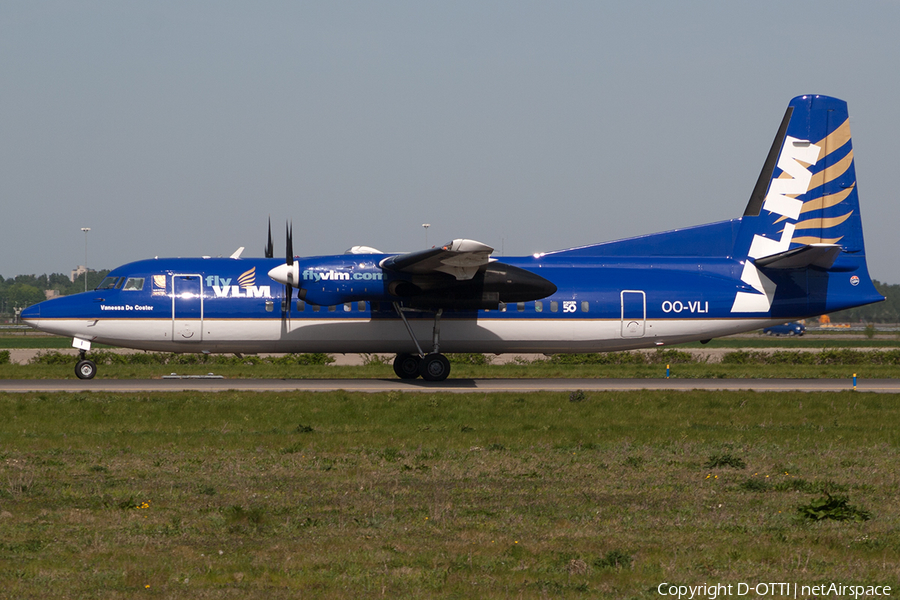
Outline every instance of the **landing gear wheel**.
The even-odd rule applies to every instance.
[[[410,354],[398,354],[394,360],[393,367],[395,374],[402,379],[416,379],[420,374],[420,364],[421,360],[418,356]]]
[[[422,377],[427,381],[431,381],[435,382],[444,381],[448,376],[450,372],[450,364],[448,360],[444,355],[437,353],[433,353],[425,356],[421,361],[419,367],[419,371]]]
[[[80,379],[87,380],[92,379],[96,375],[97,369],[96,364],[90,360],[83,359],[78,361],[75,368],[76,376]]]

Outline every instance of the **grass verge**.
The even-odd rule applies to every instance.
[[[211,373],[230,378],[291,379],[397,379],[390,366],[379,364],[356,366],[250,364],[202,364],[164,365],[116,364],[99,366],[97,378],[106,379],[152,379],[175,373],[182,375],[203,375]],[[854,372],[861,379],[880,379],[900,377],[900,366],[871,364],[839,364],[817,365],[791,364],[757,364],[686,363],[670,365],[670,377],[680,379],[712,378],[717,379],[742,378],[811,378],[852,379]],[[666,364],[576,365],[538,362],[527,364],[479,365],[452,364],[451,379],[522,378],[665,378]],[[39,365],[0,364],[0,379],[74,379],[74,356],[69,364]]]
[[[851,378],[854,374],[863,378],[892,378],[900,374],[900,350],[860,350],[844,348],[823,350],[818,352],[738,350],[723,354],[720,362],[712,363],[682,350],[670,349],[645,352],[640,351],[581,354],[558,354],[527,361],[520,358],[511,363],[492,365],[490,356],[482,354],[448,354],[455,378],[655,378],[667,376],[678,378]],[[156,378],[172,373],[183,375],[215,374],[231,378],[394,378],[389,358],[367,355],[363,365],[333,367],[334,358],[327,354],[294,354],[263,356],[248,356],[160,353],[137,353],[121,354],[100,350],[91,354],[103,377],[115,379]],[[0,350],[0,378],[46,378],[73,377],[72,365],[76,359],[73,355],[52,351],[40,352],[26,365],[10,364],[8,350]]]

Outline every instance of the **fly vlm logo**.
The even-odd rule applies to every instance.
[[[807,193],[813,176],[806,165],[813,166],[818,161],[821,148],[807,141],[786,136],[777,165],[782,172],[780,177],[772,180],[763,205],[763,209],[794,221],[798,220],[804,203],[797,196]],[[731,312],[768,312],[774,299],[776,284],[758,270],[751,260],[774,255],[788,250],[792,241],[796,223],[786,222],[778,240],[754,234],[741,276],[741,280],[753,288],[757,293],[737,292]]]
[[[255,277],[255,266],[249,270],[241,274],[237,279],[237,285],[231,285],[232,278],[227,278],[216,275],[210,275],[206,277],[206,282],[207,286],[213,289],[216,297],[249,298],[271,298],[270,286],[266,285],[262,286],[256,286]]]

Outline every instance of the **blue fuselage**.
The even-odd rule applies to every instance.
[[[415,348],[394,307],[415,303],[390,294],[391,284],[409,277],[381,270],[379,263],[389,255],[334,255],[299,259],[303,300],[285,301],[285,286],[269,278],[267,271],[284,262],[278,259],[152,259],[127,264],[112,271],[101,289],[48,301],[26,309],[21,318],[44,330],[89,341],[150,350],[209,352],[409,352]],[[651,347],[712,338],[881,299],[873,292],[863,299],[850,277],[865,266],[847,258],[845,276],[837,277],[807,269],[787,274],[779,281],[779,292],[768,314],[753,315],[732,313],[736,293],[750,289],[740,281],[742,262],[728,258],[674,257],[580,256],[574,251],[530,257],[504,258],[502,262],[538,275],[556,285],[555,294],[536,300],[498,304],[496,309],[449,308],[442,311],[441,348],[447,352],[581,352]],[[432,330],[433,311],[406,312],[418,339],[429,340]]]

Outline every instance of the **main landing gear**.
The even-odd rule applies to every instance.
[[[450,363],[445,356],[439,353],[431,353],[421,357],[416,354],[398,354],[394,361],[393,366],[395,374],[402,379],[415,379],[421,376],[428,381],[443,381],[448,377],[450,370]]]
[[[442,314],[442,309],[437,310],[434,317],[433,336],[433,348],[431,353],[425,354],[416,338],[404,313],[410,310],[401,307],[395,302],[393,306],[406,327],[408,332],[416,347],[418,354],[410,354],[406,353],[398,354],[393,363],[393,368],[396,375],[402,379],[412,380],[420,376],[427,381],[432,381],[436,382],[443,381],[450,375],[450,364],[447,358],[439,352],[440,338],[440,318]]]

